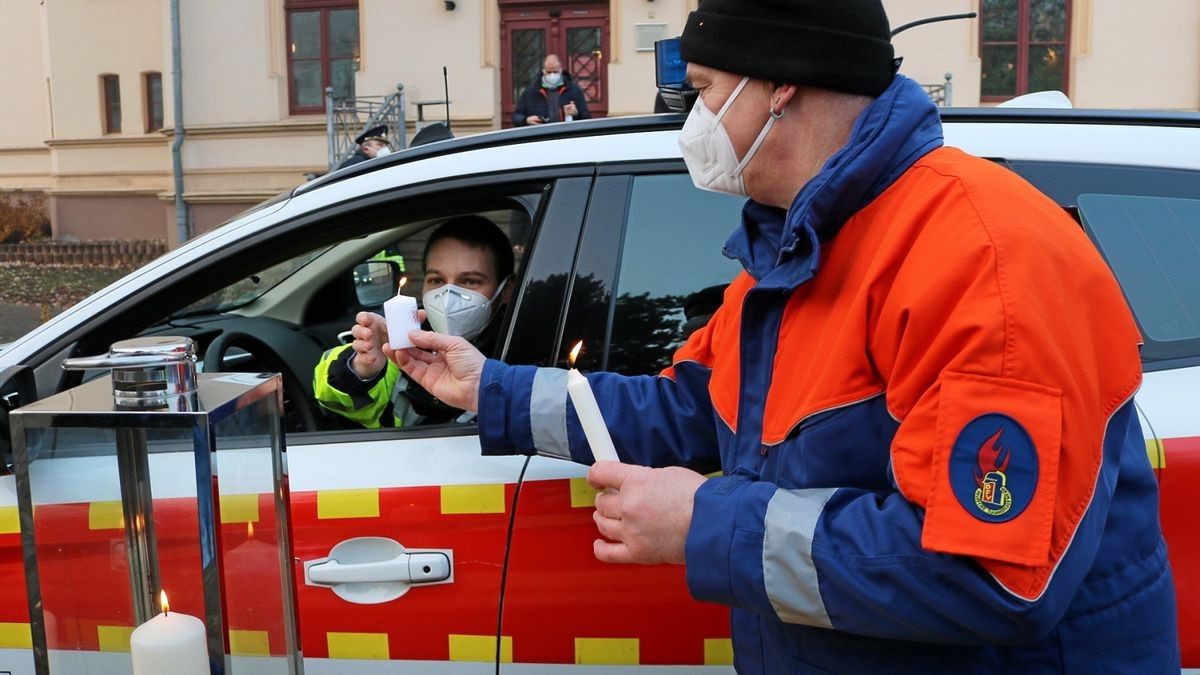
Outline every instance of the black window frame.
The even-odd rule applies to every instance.
[[[161,72],[153,71],[142,72],[142,81],[144,105],[144,125],[146,134],[164,129],[164,108]]]
[[[284,6],[285,38],[285,56],[287,64],[288,92],[288,106],[289,114],[297,115],[312,114],[321,114],[325,113],[324,96],[325,89],[332,85],[332,63],[334,59],[331,53],[330,36],[330,13],[334,11],[352,9],[357,12],[356,16],[361,26],[361,11],[358,0],[285,0]],[[295,87],[292,24],[292,14],[317,11],[320,49],[319,61],[321,66],[321,103],[308,106],[298,105],[298,92]],[[361,57],[361,30],[358,35],[354,59],[356,73]],[[351,97],[355,94],[351,80]],[[308,62],[314,59],[303,59]]]
[[[998,102],[1029,93],[1029,75],[1030,71],[1029,52],[1031,47],[1062,45],[1063,73],[1062,92],[1068,93],[1070,85],[1072,0],[1064,0],[1063,35],[1059,40],[1031,40],[1030,11],[1031,0],[1012,0],[1017,3],[1018,15],[1016,30],[1016,40],[987,40],[988,13],[984,3],[980,2],[979,15],[979,54],[981,62],[981,78],[985,75],[982,64],[986,61],[985,53],[989,47],[1005,47],[1010,46],[1016,48],[1016,77],[1013,93],[987,94],[983,93],[986,88],[981,80],[981,102],[990,103]]]
[[[553,366],[566,367],[568,353],[577,340],[584,340],[584,349],[575,365],[585,371],[608,371],[612,369],[610,361],[619,296],[619,282],[630,208],[636,179],[645,176],[688,176],[687,168],[683,160],[647,160],[601,164],[597,169],[596,186],[591,197],[578,252],[573,262],[565,315],[555,348]],[[732,233],[739,223],[730,220],[727,230]],[[736,274],[731,274],[728,281],[732,281]]]
[[[101,111],[102,129],[103,134],[112,134],[121,133],[122,127],[121,111],[120,82],[119,75],[111,73],[100,74]]]

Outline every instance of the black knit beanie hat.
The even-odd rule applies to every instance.
[[[681,55],[684,60],[731,73],[781,84],[804,85],[874,97],[880,95],[891,83],[896,69],[889,25],[881,0],[702,0],[698,10],[690,13],[681,40]]]

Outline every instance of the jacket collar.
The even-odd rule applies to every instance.
[[[867,107],[855,122],[848,141],[800,191],[787,211],[750,200],[743,209],[742,225],[726,242],[724,254],[738,261],[759,282],[758,287],[789,289],[802,284],[814,275],[818,268],[821,241],[830,239],[851,216],[866,206],[921,157],[943,144],[939,112],[921,86],[903,75],[897,75],[888,89]]]

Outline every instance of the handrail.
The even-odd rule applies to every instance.
[[[364,131],[380,124],[386,125],[393,149],[399,150],[406,147],[405,90],[403,83],[398,83],[393,94],[355,97],[343,99],[334,99],[332,86],[325,89],[326,127],[328,142],[328,163],[331,171],[356,150],[355,138]]]

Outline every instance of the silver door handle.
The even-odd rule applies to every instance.
[[[378,604],[399,598],[416,586],[454,583],[453,551],[449,549],[409,550],[392,539],[380,537],[358,537],[343,541],[334,546],[327,557],[304,561],[304,578],[307,585],[327,588],[347,602],[359,604]]]
[[[327,585],[363,582],[385,582],[396,581],[414,583],[430,583],[448,579],[450,575],[450,561],[447,554],[440,552],[424,552],[420,553],[403,553],[389,560],[377,562],[349,563],[342,563],[334,559],[328,559],[324,562],[312,565],[307,571],[309,580],[314,584]]]

